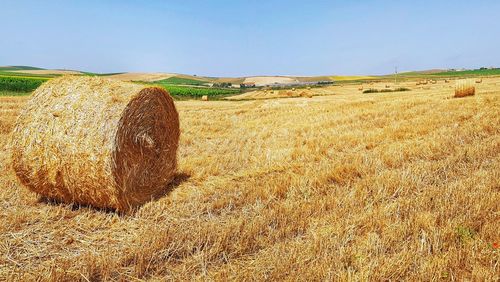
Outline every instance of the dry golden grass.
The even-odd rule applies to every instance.
[[[454,89],[443,82],[424,90],[413,87],[413,92],[360,94],[356,85],[324,89],[330,96],[249,101],[186,101],[176,103],[180,115],[181,135],[178,174],[169,194],[142,207],[136,214],[124,216],[91,209],[46,203],[18,184],[9,167],[9,153],[4,149],[0,155],[0,208],[0,277],[9,280],[106,280],[163,279],[264,280],[288,279],[297,280],[484,280],[499,281],[500,127],[500,90],[495,82],[485,78],[476,96],[451,100]],[[9,112],[0,116],[1,147],[5,146],[16,116],[26,98],[0,98],[0,106]]]
[[[119,80],[124,81],[143,81],[152,82],[170,78],[171,77],[176,76],[176,74],[168,73],[146,73],[131,72],[127,73],[124,73],[109,75],[104,76],[107,78]]]
[[[243,82],[244,83],[254,83],[258,86],[269,85],[276,83],[297,83],[298,81],[297,79],[293,77],[279,76],[256,76],[254,77],[246,77]]]

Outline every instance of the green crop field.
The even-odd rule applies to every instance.
[[[205,95],[211,97],[215,98],[222,97],[239,94],[240,90],[236,89],[216,88],[194,87],[174,85],[165,84],[161,84],[155,83],[168,91],[169,91],[170,95],[177,99],[194,98],[199,98]]]
[[[170,77],[170,78],[158,81],[156,82],[161,84],[180,85],[203,85],[207,83],[209,81],[198,80],[186,78],[178,77]]]
[[[186,86],[178,85],[162,82],[158,82],[154,83],[147,83],[153,85],[157,85],[169,91],[170,94],[176,99],[199,98],[205,95],[215,98],[239,94],[241,90],[235,89],[199,87],[195,86]],[[0,73],[0,96],[11,96],[28,95],[39,86],[51,77],[40,77],[20,76],[16,75],[8,76],[6,74]]]
[[[15,92],[25,93],[30,92],[34,90],[44,82],[48,79],[46,78],[27,77],[11,76],[12,77],[6,76],[0,76],[0,91]]]
[[[2,71],[0,68],[0,76],[3,77],[8,77],[35,78],[39,78],[46,79],[54,77],[61,76],[57,74],[37,74],[21,73],[9,71]]]
[[[429,76],[441,76],[445,77],[450,76],[456,77],[454,76],[485,76],[496,75],[500,75],[500,68],[496,68],[494,69],[478,69],[474,70],[456,71],[451,71],[441,72],[429,74]]]
[[[0,71],[11,71],[28,70],[43,70],[43,68],[40,68],[28,66],[3,66],[5,67],[0,67]]]
[[[460,77],[483,76],[489,76],[500,75],[500,68],[496,68],[492,69],[477,69],[473,70],[455,71],[448,71],[426,72],[407,72],[398,74],[397,77],[404,79],[407,78],[420,78],[453,77]],[[394,79],[394,75],[380,76],[383,78],[387,78]]]

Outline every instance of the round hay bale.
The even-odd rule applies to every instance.
[[[31,190],[56,201],[89,205],[99,208],[110,208],[119,211],[127,211],[163,194],[167,185],[174,177],[177,162],[176,158],[180,132],[178,114],[172,99],[164,89],[85,76],[70,76],[53,79],[43,84],[36,90],[18,118],[12,136],[12,161],[13,167],[20,181]]]
[[[302,91],[300,94],[301,98],[302,97],[312,98],[313,96],[311,92]]]
[[[202,101],[208,101],[208,96],[207,95],[203,95],[202,97]]]

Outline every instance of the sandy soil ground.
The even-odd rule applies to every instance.
[[[260,86],[277,83],[295,83],[299,82],[297,79],[289,77],[275,76],[259,76],[255,77],[249,77],[245,78],[244,83],[254,83],[257,85],[255,86]]]

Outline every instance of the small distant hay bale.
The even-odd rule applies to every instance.
[[[203,95],[202,97],[202,101],[208,101],[208,96],[207,95]]]
[[[460,80],[457,80],[455,86],[455,93],[454,97],[457,98],[476,95],[475,94],[475,87],[470,79],[464,79]]]
[[[312,98],[313,96],[311,92],[307,91],[302,91],[300,94],[301,98],[302,97]]]
[[[308,85],[307,90],[310,90],[312,88],[309,86]]]
[[[111,209],[118,211],[128,211],[164,193],[166,185],[173,180],[177,162],[177,151],[180,133],[178,114],[173,101],[169,94],[161,88],[109,80],[96,77],[78,76],[53,78],[39,87],[34,93],[18,117],[12,135],[12,165],[21,183],[33,191],[47,198],[58,201]]]
[[[482,78],[478,79],[474,82],[478,84],[482,83]]]
[[[297,89],[293,88],[292,87],[292,91],[295,91]]]

